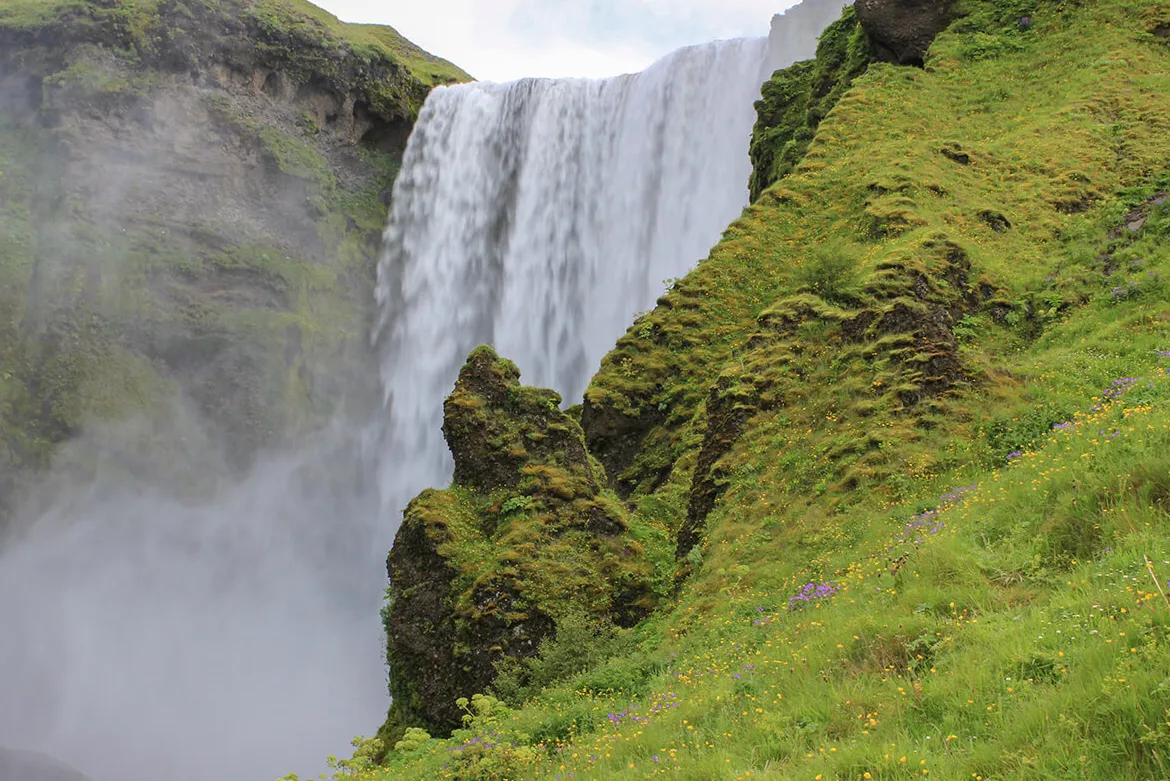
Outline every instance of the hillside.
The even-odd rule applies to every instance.
[[[78,479],[109,466],[129,474],[172,473],[192,491],[191,469],[203,479],[221,455],[228,471],[242,469],[257,451],[303,435],[378,393],[368,347],[375,259],[393,180],[413,122],[432,85],[470,78],[456,67],[420,50],[387,27],[346,24],[301,0],[149,0],[121,3],[96,0],[8,0],[0,5],[0,358],[0,521],[32,477],[47,466],[61,442],[86,434],[94,449],[75,459]],[[139,433],[103,433],[103,422],[137,419]]]
[[[624,501],[626,551],[649,565],[658,609],[631,629],[582,614],[561,618],[534,653],[500,665],[491,689],[458,701],[464,724],[449,737],[418,713],[399,713],[338,772],[368,779],[643,779],[1160,778],[1170,776],[1170,544],[1170,141],[1170,6],[1161,0],[965,1],[918,67],[859,61],[851,11],[815,61],[778,74],[766,89],[753,153],[759,197],[707,258],[636,321],[604,362],[578,409],[591,473],[608,475],[607,502]],[[507,539],[536,522],[524,503],[528,489],[511,481],[479,496],[463,487],[420,497],[404,528],[451,561],[496,561],[523,569],[523,550],[507,551]],[[538,475],[544,456],[504,439],[488,442],[527,475]],[[386,610],[390,627],[409,583],[399,583]],[[783,94],[821,113],[783,112]]]

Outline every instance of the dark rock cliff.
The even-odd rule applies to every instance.
[[[245,0],[126,4],[88,0],[66,4],[47,1],[0,8],[0,458],[0,518],[27,474],[45,467],[57,443],[77,435],[95,421],[145,415],[157,431],[169,426],[176,397],[225,444],[229,464],[244,466],[256,450],[311,430],[347,404],[360,403],[373,387],[366,337],[377,244],[394,175],[414,118],[432,83],[468,78],[454,66],[423,53],[389,28],[346,25],[307,3]],[[182,447],[174,446],[164,456],[182,460]]]

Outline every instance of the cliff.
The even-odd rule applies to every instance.
[[[46,466],[57,444],[112,419],[146,418],[151,440],[107,442],[98,449],[139,471],[192,458],[183,416],[224,445],[230,468],[245,466],[259,447],[278,444],[318,427],[347,405],[360,404],[376,387],[367,349],[375,256],[392,184],[413,120],[432,85],[470,78],[459,69],[418,49],[387,27],[346,24],[300,0],[122,2],[22,0],[0,6],[0,398],[0,516],[26,478]]]
[[[506,676],[480,697],[456,703],[462,722],[449,738],[410,730],[372,778],[677,778],[943,779],[1162,777],[1170,761],[1166,694],[1170,493],[1170,312],[1164,279],[1170,271],[1170,6],[1160,0],[1020,3],[967,0],[926,19],[944,28],[923,52],[920,31],[845,16],[823,40],[816,60],[777,74],[765,89],[755,141],[758,197],[706,258],[633,324],[586,391],[580,420],[586,446],[624,503],[627,525],[659,524],[673,547],[672,590],[626,644],[573,635],[584,669],[562,664],[565,648],[550,641],[526,666],[556,668],[537,691],[520,692]],[[868,14],[898,3],[869,3]]]
[[[501,671],[510,668],[518,686],[528,685],[532,671],[521,663],[536,656],[565,624],[581,618],[597,635],[616,625],[630,628],[655,606],[654,571],[641,541],[654,534],[644,523],[631,529],[624,506],[604,490],[604,472],[587,454],[579,423],[559,409],[560,397],[555,392],[521,386],[517,367],[483,346],[471,354],[445,406],[444,432],[455,461],[454,487],[446,491],[425,491],[409,505],[388,560],[390,583],[385,613],[393,706],[384,736],[397,738],[401,725],[424,725],[433,730],[450,731],[460,725],[462,713],[456,702],[491,688]]]

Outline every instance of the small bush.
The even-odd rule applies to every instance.
[[[521,660],[510,658],[501,661],[497,667],[497,677],[493,686],[494,692],[505,702],[515,705],[521,704],[544,688],[558,682],[567,680],[584,672],[619,654],[628,654],[634,650],[635,637],[632,631],[620,629],[607,620],[599,621],[590,618],[581,612],[574,612],[558,620],[556,635],[542,641],[537,657]]]
[[[408,752],[417,750],[431,740],[431,736],[426,730],[415,727],[407,729],[403,738],[395,744],[394,750],[400,752]]]
[[[856,302],[860,291],[860,271],[858,262],[854,255],[838,244],[830,243],[813,249],[808,259],[796,270],[795,281],[798,286],[798,292],[811,292],[833,304],[851,304]]]

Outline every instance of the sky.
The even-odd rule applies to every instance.
[[[655,60],[679,47],[724,38],[766,36],[772,16],[795,4],[796,0],[315,0],[318,4],[348,22],[388,24],[423,48],[454,63],[481,80],[506,81],[529,76],[560,77],[602,77],[641,70]]]

